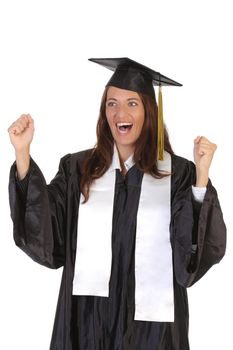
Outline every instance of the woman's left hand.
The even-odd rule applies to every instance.
[[[215,152],[217,148],[216,144],[213,143],[209,141],[206,137],[202,136],[198,136],[194,141],[194,159],[196,167],[196,186],[199,187],[206,187],[207,183],[208,183],[209,173],[209,169]]]

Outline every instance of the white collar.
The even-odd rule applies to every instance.
[[[119,158],[119,154],[115,143],[114,146],[114,150],[113,154],[112,163],[109,169],[109,171],[112,171],[116,169],[120,169],[121,170],[120,160]],[[127,172],[135,163],[134,159],[134,155],[132,154],[131,154],[128,159],[124,162],[124,165]]]

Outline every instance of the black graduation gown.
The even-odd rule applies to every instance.
[[[27,178],[27,189],[23,191],[23,183],[15,180],[15,164],[11,167],[9,189],[11,214],[14,225],[14,239],[16,244],[35,261],[50,268],[57,268],[64,266],[51,343],[50,350],[188,350],[188,305],[186,289],[200,279],[212,265],[219,262],[225,253],[226,233],[224,222],[216,191],[209,180],[203,204],[199,204],[193,200],[191,186],[195,181],[195,164],[172,154],[171,219],[170,231],[173,254],[175,317],[175,323],[134,321],[134,290],[135,286],[134,269],[134,257],[136,216],[143,174],[134,165],[123,179],[117,170],[115,192],[112,237],[112,265],[108,298],[88,296],[72,296],[72,285],[76,252],[77,226],[79,202],[79,181],[81,174],[81,163],[85,155],[85,151],[71,155],[67,155],[61,159],[58,173],[48,186],[37,164],[31,158],[30,169]]]

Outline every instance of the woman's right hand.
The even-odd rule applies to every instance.
[[[34,133],[34,122],[30,114],[24,114],[14,122],[12,124],[8,129],[10,140],[16,152],[23,152],[27,151],[29,152],[30,145],[32,141]]]
[[[19,180],[22,180],[26,175],[28,171],[30,163],[30,145],[33,139],[34,131],[34,122],[30,114],[24,114],[16,120],[8,129],[9,134],[10,138],[12,144],[15,149],[16,158],[17,176]]]

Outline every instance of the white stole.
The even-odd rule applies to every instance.
[[[137,218],[135,257],[135,320],[165,322],[174,322],[173,282],[172,253],[170,239],[170,207],[171,177],[167,176],[161,179],[156,179],[149,175],[144,174],[142,182]],[[83,195],[80,196],[75,270],[73,284],[73,295],[87,295],[108,297],[112,258],[112,245],[111,247],[113,206],[115,187],[115,176],[116,162],[113,158],[113,163],[106,173],[92,184],[88,202],[82,205]],[[165,152],[165,160],[157,162],[160,170],[171,172],[171,156]]]

